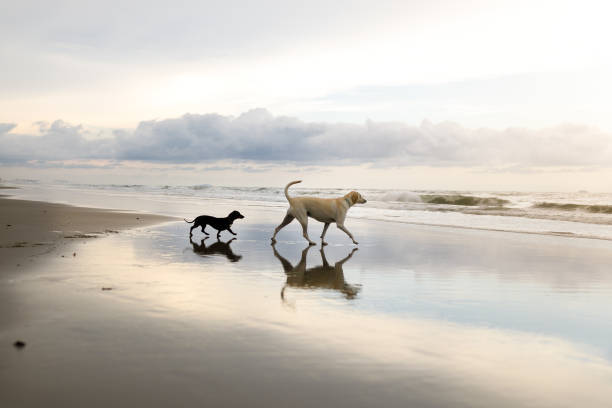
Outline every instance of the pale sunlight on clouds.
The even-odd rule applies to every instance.
[[[539,185],[562,190],[576,187],[606,191],[612,160],[612,135],[594,127],[567,124],[548,128],[508,128],[501,130],[486,128],[469,128],[453,122],[433,123],[425,120],[418,126],[398,122],[332,123],[303,121],[295,117],[275,116],[262,108],[235,116],[189,114],[176,118],[141,122],[136,128],[120,130],[89,128],[60,121],[38,123],[38,130],[30,134],[18,133],[13,123],[0,124],[0,162],[4,164],[4,170],[31,167],[30,174],[79,168],[87,169],[90,176],[100,178],[99,169],[107,172],[102,178],[109,180],[117,176],[158,183],[160,173],[169,181],[204,177],[208,183],[261,185],[307,173],[310,179],[331,187],[349,174],[368,187],[386,185],[390,187],[423,188],[432,183],[442,188],[447,184],[457,188],[489,185],[493,188],[534,189]]]

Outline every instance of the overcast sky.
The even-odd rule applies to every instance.
[[[272,165],[275,173],[288,174],[303,166],[318,166],[342,177],[342,170],[365,165],[360,171],[384,174],[384,168],[461,168],[471,179],[454,180],[456,185],[479,185],[477,168],[516,173],[515,188],[521,175],[541,168],[539,188],[563,186],[558,176],[547,176],[549,170],[600,173],[612,165],[612,85],[611,8],[606,1],[257,1],[199,1],[176,2],[142,1],[105,1],[3,2],[0,18],[0,161],[5,177],[34,172],[36,168],[124,166],[136,162],[167,166],[203,165],[212,168],[236,167],[220,183],[236,184],[245,171]],[[509,177],[499,177],[503,188]]]

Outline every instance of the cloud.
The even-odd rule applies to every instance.
[[[27,162],[32,160],[47,161],[78,159],[108,159],[113,157],[116,141],[112,139],[91,140],[87,138],[93,136],[80,125],[75,126],[58,120],[50,124],[43,122],[37,122],[41,135],[32,135],[0,133],[0,162]]]
[[[2,135],[9,132],[16,127],[16,124],[6,123],[0,123],[0,135]]]
[[[484,167],[516,166],[520,167],[583,166],[609,166],[612,161],[612,135],[588,126],[566,124],[543,129],[509,128],[503,130],[487,129],[470,129],[453,122],[432,123],[425,120],[418,126],[395,122],[378,122],[368,121],[362,124],[307,122],[292,117],[274,116],[265,109],[254,109],[236,117],[213,114],[189,114],[176,118],[142,122],[132,131],[115,131],[111,137],[97,137],[80,125],[74,126],[59,120],[50,124],[39,123],[41,136],[7,133],[15,125],[0,124],[0,162],[4,163],[82,159],[96,159],[169,163],[192,163],[234,160],[268,163],[287,163],[336,165],[370,163],[380,166],[408,166],[412,165]]]

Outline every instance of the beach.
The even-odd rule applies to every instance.
[[[0,199],[2,271],[0,278],[0,405],[10,407],[207,406],[512,407],[606,407],[612,397],[612,328],[610,324],[612,242],[606,240],[397,223],[348,217],[346,224],[360,243],[354,246],[343,232],[331,227],[326,238],[330,245],[308,247],[296,222],[278,234],[276,246],[269,243],[272,231],[282,218],[286,206],[263,206],[240,200],[206,199],[206,213],[223,214],[237,208],[247,217],[234,223],[235,238],[225,231],[219,240],[196,231],[190,240],[189,225],[175,216],[196,214],[196,204],[165,203],[157,198],[151,206],[123,198],[103,201],[104,210],[17,199]],[[322,224],[310,222],[310,236],[319,237]],[[167,205],[168,211],[147,212]],[[12,346],[19,339],[26,347]]]
[[[0,258],[0,267],[4,270],[12,266],[16,267],[28,262],[34,262],[38,256],[55,251],[73,241],[85,240],[100,237],[126,229],[158,223],[172,218],[158,215],[122,212],[70,206],[39,201],[6,199],[0,196],[0,250],[2,254]]]
[[[159,2],[43,1],[3,2],[0,14],[0,183],[0,408],[151,408],[182,407],[261,408],[612,408],[612,170],[612,47],[611,2],[492,1],[280,2]]]

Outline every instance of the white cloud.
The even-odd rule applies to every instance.
[[[0,161],[5,163],[26,162],[32,160],[53,161],[58,160],[81,159],[108,158],[114,156],[115,140],[111,139],[90,140],[91,134],[81,125],[74,126],[58,120],[50,124],[43,122],[37,122],[41,135],[28,135],[13,133],[0,134]]]
[[[433,166],[494,167],[600,166],[609,167],[612,162],[612,135],[592,127],[566,124],[543,129],[509,128],[503,130],[467,128],[453,122],[432,123],[425,120],[417,126],[396,122],[380,122],[368,121],[363,124],[305,122],[293,117],[275,116],[263,109],[255,109],[235,117],[216,114],[188,114],[177,118],[141,122],[136,129],[117,131],[110,137],[101,137],[84,128],[57,121],[50,124],[40,123],[40,135],[6,133],[14,125],[0,125],[0,162],[7,163],[21,162],[95,159],[176,163],[216,162],[226,160],[240,160],[267,163],[289,163],[335,165],[373,163],[379,166]]]
[[[8,123],[0,123],[0,136],[4,134],[9,132],[16,127],[16,124]]]

